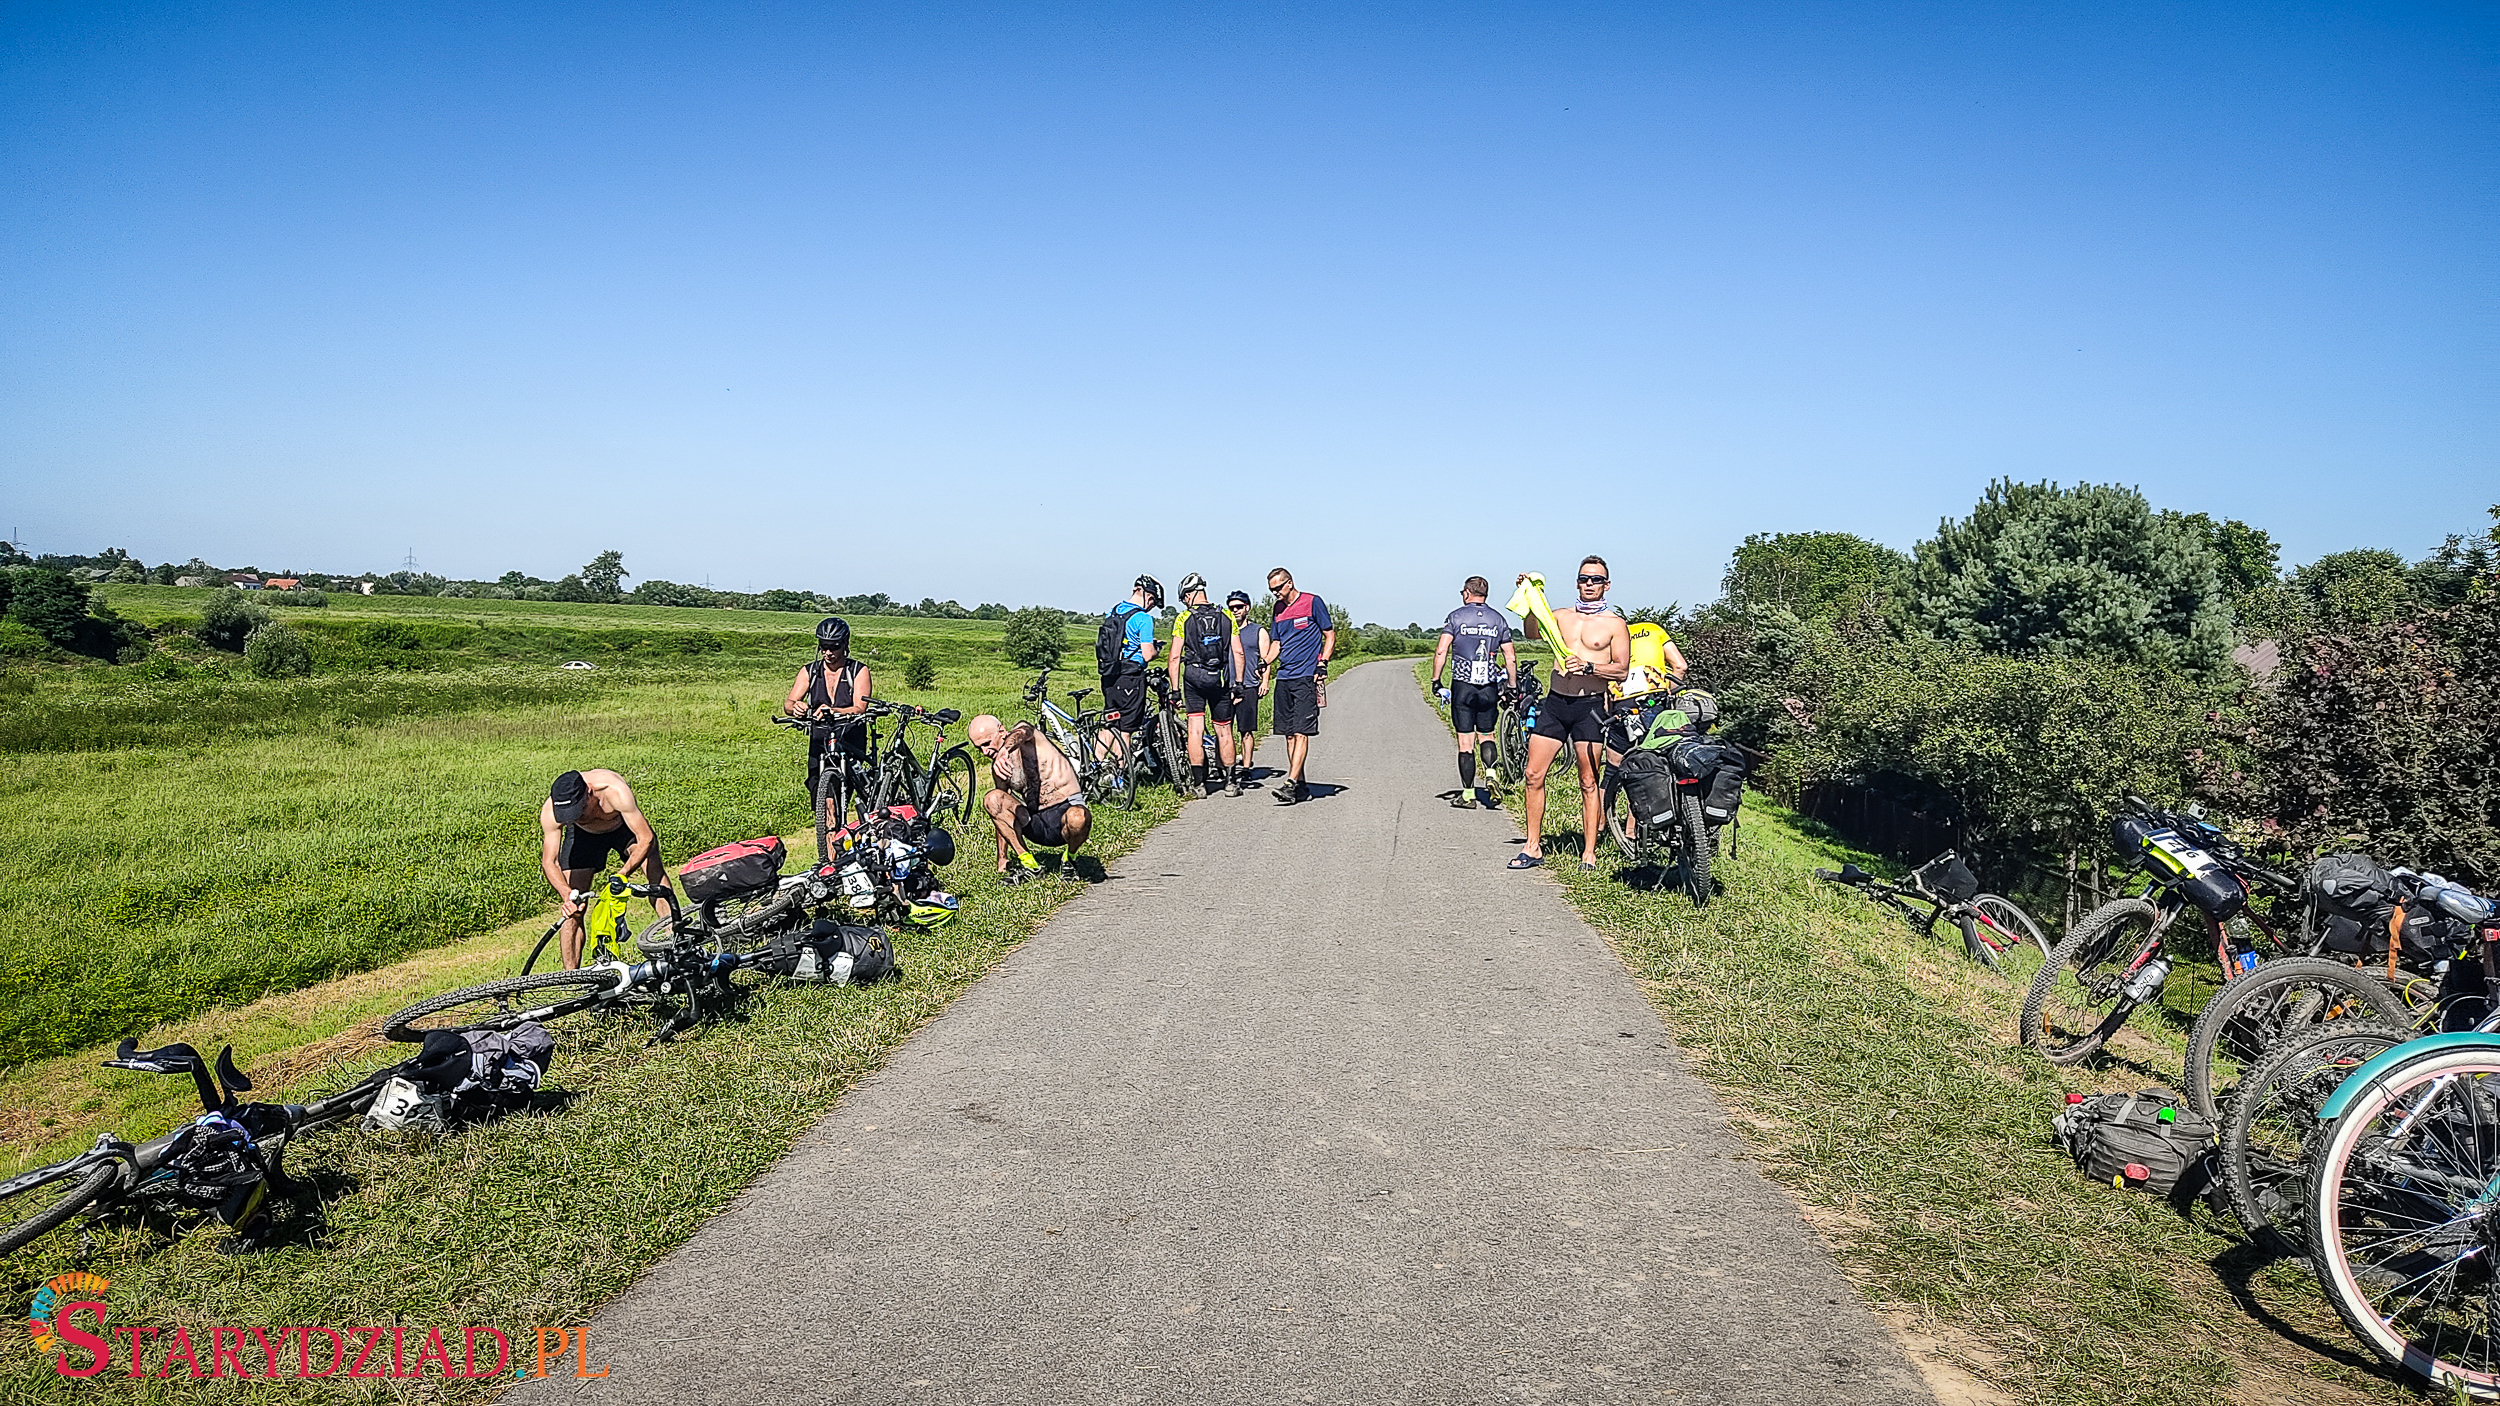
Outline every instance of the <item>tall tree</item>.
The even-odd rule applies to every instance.
[[[1783,609],[1802,620],[1833,619],[1893,590],[1909,562],[1900,552],[1846,532],[1751,533],[1734,553],[1721,585],[1726,603],[1740,610],[1768,607]]]
[[[1918,545],[1907,585],[1913,618],[1928,634],[2002,653],[2039,653],[2198,669],[2212,668],[2227,656],[2232,637],[2232,614],[2213,551],[2204,534],[2177,513],[2154,513],[2138,490],[2116,485],[1999,482],[1992,483],[1969,517],[1941,522],[1936,536]]]
[[[594,601],[613,602],[620,598],[621,583],[628,573],[624,570],[621,552],[612,549],[601,552],[593,561],[582,568],[579,574],[582,584]]]

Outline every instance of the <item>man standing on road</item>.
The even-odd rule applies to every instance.
[[[1509,861],[1509,868],[1523,869],[1541,866],[1547,771],[1564,745],[1570,746],[1578,766],[1582,802],[1583,870],[1594,870],[1598,835],[1603,823],[1598,764],[1604,739],[1607,683],[1624,678],[1629,671],[1629,641],[1625,620],[1604,600],[1611,574],[1602,557],[1585,557],[1577,575],[1578,600],[1553,615],[1565,656],[1555,669],[1530,740],[1524,780],[1527,832],[1525,849]],[[1522,625],[1529,639],[1542,638],[1542,627],[1532,615]]]
[[[1260,735],[1259,702],[1265,689],[1266,627],[1252,613],[1252,603],[1247,593],[1236,589],[1227,596],[1227,611],[1235,626],[1230,680],[1233,690],[1233,727],[1236,763],[1229,778],[1228,794],[1238,794],[1247,781]]]
[[[1186,750],[1192,785],[1201,797],[1209,793],[1205,737],[1210,718],[1214,724],[1223,786],[1228,796],[1241,794],[1233,774],[1235,749],[1231,726],[1234,715],[1230,681],[1239,674],[1238,645],[1228,618],[1208,601],[1204,577],[1192,571],[1179,582],[1179,596],[1186,613],[1176,625],[1168,667],[1171,690],[1182,699],[1186,722]]]
[[[1482,576],[1472,576],[1462,586],[1462,605],[1449,614],[1437,643],[1432,672],[1435,691],[1441,692],[1445,666],[1449,667],[1447,691],[1440,694],[1448,702],[1457,744],[1460,791],[1452,797],[1452,805],[1465,809],[1470,803],[1467,792],[1473,790],[1473,803],[1488,809],[1496,806],[1489,785],[1478,781],[1479,766],[1488,774],[1496,764],[1494,736],[1502,685],[1496,682],[1494,655],[1498,651],[1503,680],[1510,686],[1517,686],[1516,650],[1506,618],[1486,604],[1490,585]]]
[[[1103,729],[1099,740],[1106,753],[1119,754],[1122,740],[1117,734],[1127,734],[1127,747],[1138,746],[1137,737],[1154,711],[1147,706],[1147,666],[1155,655],[1154,614],[1164,603],[1163,589],[1154,577],[1140,575],[1127,599],[1112,607],[1097,638],[1097,661],[1103,696]]]
[[[992,819],[997,841],[997,865],[1003,883],[1014,886],[1040,874],[1040,866],[1026,843],[1062,848],[1071,857],[1090,834],[1090,813],[1078,800],[1080,789],[1076,771],[1064,754],[1027,721],[1005,730],[996,716],[982,714],[970,720],[966,736],[989,759],[996,787],[984,796],[984,806]]]
[[[1271,667],[1274,697],[1274,730],[1286,738],[1289,773],[1276,792],[1278,802],[1291,805],[1304,798],[1304,772],[1311,737],[1319,731],[1319,692],[1327,661],[1333,656],[1335,633],[1328,608],[1317,595],[1298,591],[1290,572],[1280,566],[1269,573],[1268,585],[1276,603],[1264,658]]]
[[[645,883],[659,891],[653,908],[665,900],[671,917],[677,912],[667,873],[657,853],[656,838],[625,779],[611,769],[595,768],[588,771],[567,771],[556,778],[541,809],[542,872],[563,902],[559,943],[565,969],[579,969],[584,943],[583,919],[594,887],[609,855],[621,853],[620,878],[642,873]]]

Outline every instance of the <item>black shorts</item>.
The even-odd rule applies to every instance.
[[[1276,679],[1273,690],[1273,729],[1277,734],[1311,736],[1319,731],[1319,709],[1317,701],[1317,680],[1312,677]]]
[[[1542,701],[1533,735],[1574,743],[1600,743],[1605,739],[1606,701],[1604,694],[1566,695],[1549,693]]]
[[[1133,672],[1102,677],[1103,692],[1104,726],[1111,730],[1135,734],[1143,729],[1152,711],[1146,706],[1147,682],[1145,671]]]
[[[1255,738],[1259,732],[1259,695],[1255,686],[1234,687],[1230,704],[1230,719],[1238,735]]]
[[[612,830],[601,832],[586,831],[577,826],[568,826],[559,848],[558,869],[566,872],[586,870],[594,872],[603,869],[609,855],[623,856],[630,851],[634,840],[630,828],[621,824]]]
[[[1057,847],[1064,844],[1064,830],[1068,808],[1078,803],[1073,798],[1036,812],[1029,812],[1019,826],[1019,831],[1028,843]]]
[[[1461,681],[1450,684],[1450,710],[1453,729],[1458,733],[1490,733],[1495,729],[1498,716],[1501,686],[1493,684],[1476,685]]]
[[[1202,686],[1188,669],[1183,672],[1182,698],[1184,715],[1202,713],[1219,723],[1229,723],[1233,715],[1232,689],[1219,678]]]

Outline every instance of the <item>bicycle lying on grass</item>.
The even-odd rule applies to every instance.
[[[2028,958],[2047,959],[2053,948],[2031,917],[2010,899],[1980,890],[1978,880],[1956,851],[1949,850],[1909,873],[1905,886],[1887,883],[1849,863],[1838,870],[1816,869],[1816,878],[1854,889],[1891,909],[1920,937],[1933,937],[1938,922],[1945,922],[1960,933],[1966,956],[1995,970],[2030,970]]]
[[[222,1248],[249,1249],[266,1216],[268,1191],[293,1189],[281,1163],[290,1141],[314,1129],[362,1114],[398,1066],[371,1073],[345,1092],[307,1104],[247,1103],[236,1097],[253,1086],[232,1064],[230,1047],[221,1050],[212,1067],[187,1043],[142,1052],[127,1038],[104,1066],[149,1073],[190,1075],[198,1088],[202,1115],[150,1141],[134,1145],[108,1132],[81,1154],[0,1183],[0,1254],[12,1253],[96,1205],[98,1215],[124,1207],[166,1214],[211,1214],[240,1233]]]

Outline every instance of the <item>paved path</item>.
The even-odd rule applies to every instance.
[[[1505,872],[1514,822],[1433,799],[1455,781],[1448,738],[1400,663],[1381,663],[1337,681],[1310,777],[1337,790],[1290,809],[1259,793],[1192,803],[865,1082],[727,1211],[594,1319],[593,1354],[614,1364],[606,1381],[524,1383],[521,1401],[742,1403],[1499,1402],[1928,1403],[1934,1399],[1780,1194],[1743,1161],[1741,1145],[1615,959],[1542,876]]]

